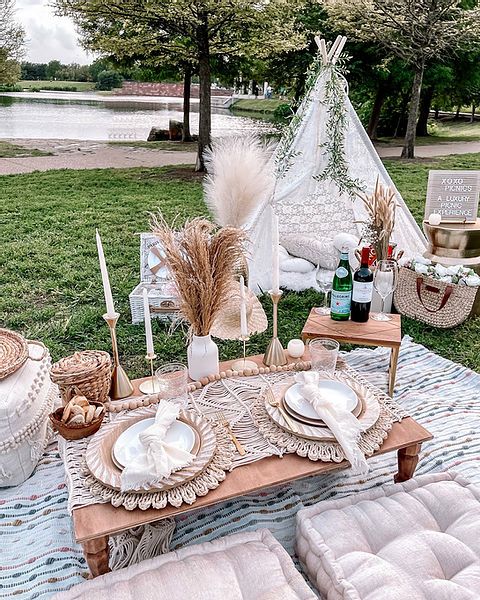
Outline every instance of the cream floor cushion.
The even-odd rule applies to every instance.
[[[437,473],[416,478],[402,484],[392,485],[337,500],[326,501],[300,511],[297,516],[297,553],[310,579],[326,600],[480,600],[480,490],[458,475],[450,473]]]
[[[57,600],[77,599],[94,600],[238,600],[316,600],[315,596],[297,570],[288,554],[267,529],[255,532],[235,534],[214,541],[186,547],[94,579],[55,596]]]

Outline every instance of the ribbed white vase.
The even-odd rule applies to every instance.
[[[192,340],[187,349],[188,365],[189,376],[193,380],[197,380],[210,375],[219,373],[219,356],[218,347],[212,339],[210,335],[202,336],[193,335]]]

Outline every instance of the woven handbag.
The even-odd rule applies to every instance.
[[[401,267],[397,286],[394,296],[394,306],[400,314],[438,328],[453,328],[464,322],[471,313],[478,288],[443,282],[426,275],[422,275],[406,267]]]

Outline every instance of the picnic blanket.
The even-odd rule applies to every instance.
[[[0,599],[13,597],[21,599],[47,598],[82,581],[88,574],[81,547],[75,542],[70,517],[67,510],[67,494],[63,467],[56,444],[51,444],[31,478],[20,486],[0,490]],[[480,375],[433,353],[406,337],[402,343],[398,367],[395,400],[436,437],[424,445],[417,470],[418,474],[447,470],[457,471],[475,483],[480,484]],[[392,453],[369,460],[370,470],[367,476],[353,476],[348,470],[302,480],[230,501],[178,517],[170,546],[171,551],[192,543],[209,541],[235,532],[254,530],[260,527],[268,528],[293,557],[295,514],[301,508],[332,497],[340,497],[392,482],[392,476],[396,471],[396,455]],[[383,347],[374,350],[358,349],[346,355],[347,361],[352,367],[361,371],[372,383],[386,389],[389,352]],[[141,558],[145,555],[147,541],[158,552],[167,550],[155,538],[155,525],[146,536],[137,530],[125,535],[116,547],[116,567]]]

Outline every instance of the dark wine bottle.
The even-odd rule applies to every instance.
[[[331,301],[331,307],[330,315],[333,320],[340,321],[348,320],[350,316],[351,301],[352,293],[352,273],[349,261],[349,254],[348,247],[343,247],[341,251],[340,261],[335,273],[332,286]]]
[[[355,272],[353,276],[353,287],[351,307],[351,320],[357,322],[368,322],[373,292],[373,273],[368,264],[369,262],[370,246],[364,246],[361,252],[361,262],[360,266]]]

